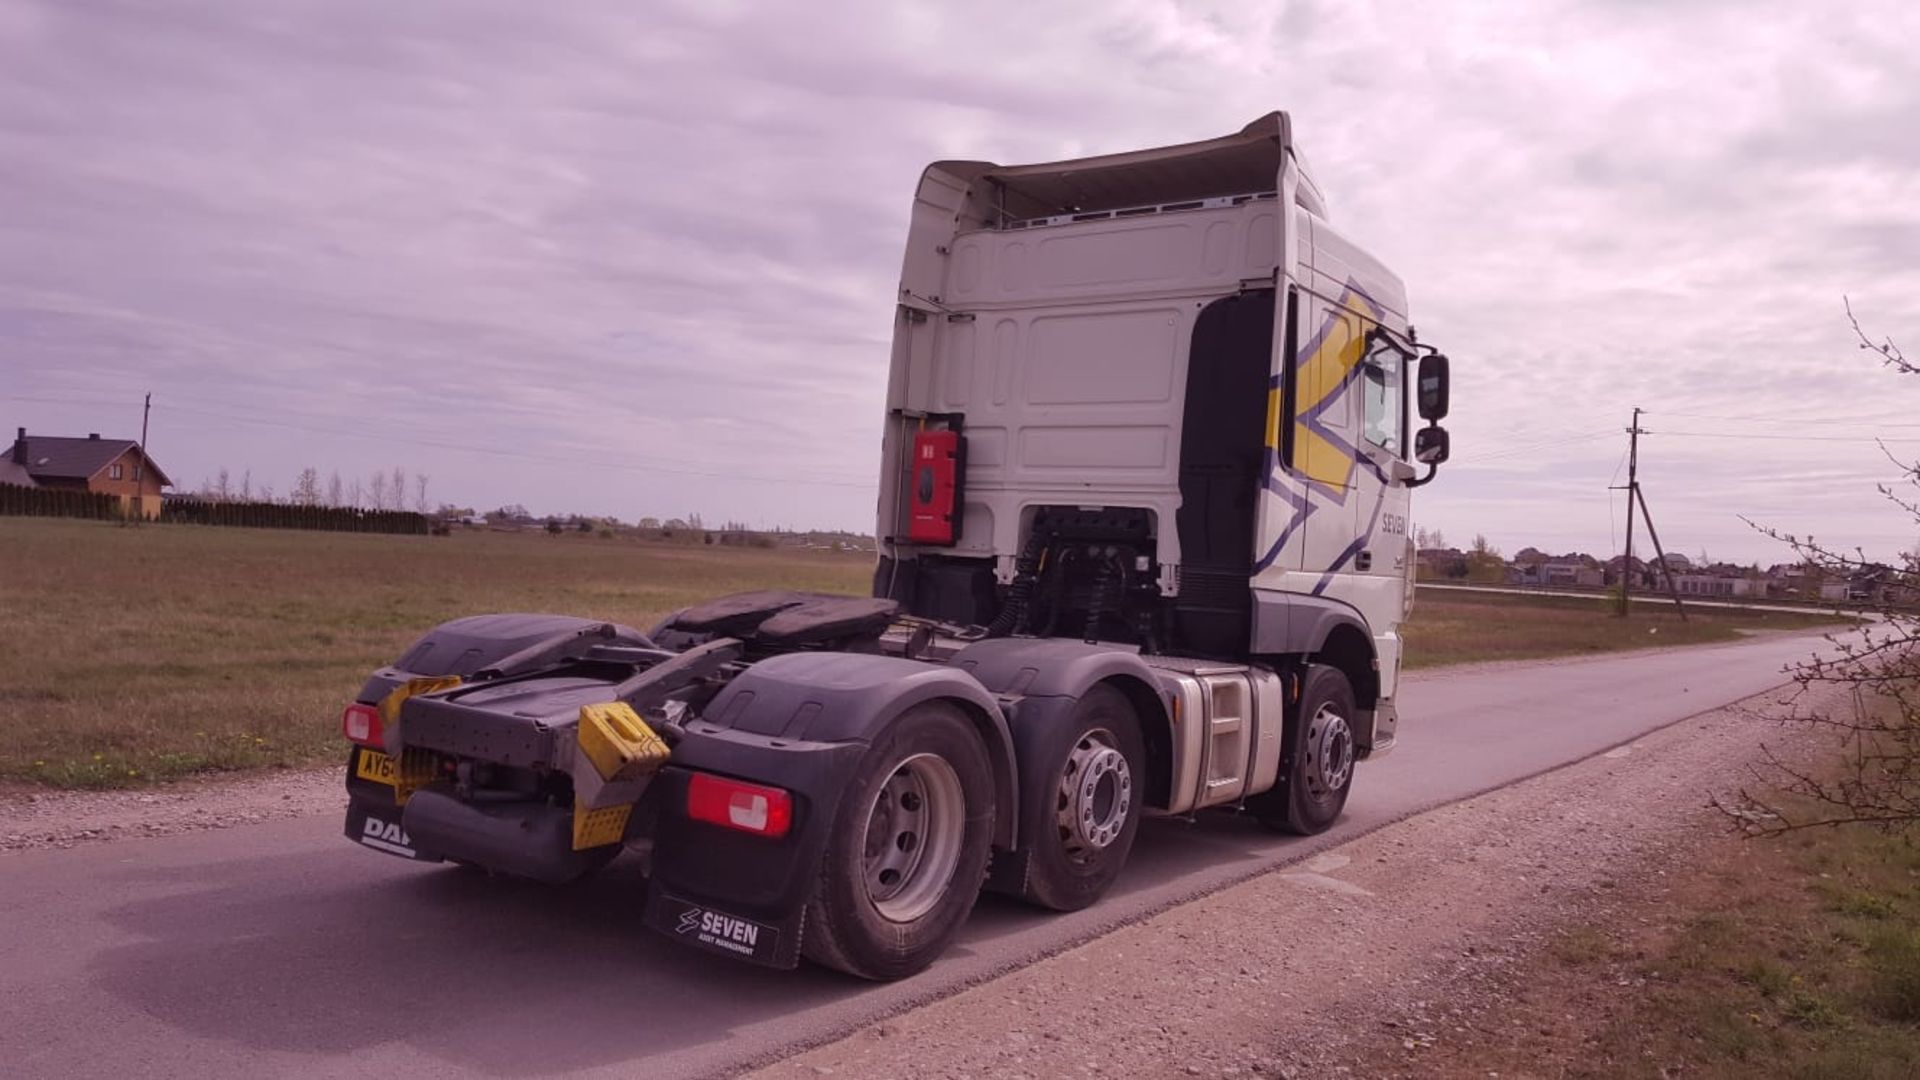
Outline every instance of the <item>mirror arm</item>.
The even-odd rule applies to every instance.
[[[1409,479],[1404,482],[1405,486],[1409,488],[1417,488],[1430,482],[1437,476],[1438,464],[1428,465],[1428,470],[1425,476]]]

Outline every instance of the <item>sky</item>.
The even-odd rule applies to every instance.
[[[196,489],[224,468],[284,497],[304,466],[352,479],[397,466],[428,477],[431,503],[825,528],[871,529],[892,302],[914,181],[931,159],[1048,160],[1214,137],[1285,108],[1338,226],[1404,277],[1419,332],[1453,357],[1453,461],[1416,496],[1415,522],[1462,546],[1478,532],[1503,550],[1618,551],[1628,419],[1644,407],[1640,478],[1667,549],[1762,565],[1789,557],[1742,518],[1883,558],[1920,543],[1920,525],[1875,492],[1920,452],[1920,378],[1892,374],[1856,345],[1843,303],[1874,333],[1920,349],[1920,6],[1885,0],[1829,5],[1704,0],[1492,3],[1253,2],[787,3],[469,0],[0,0],[0,430],[138,437],[143,394],[154,395],[149,448],[179,488]]]

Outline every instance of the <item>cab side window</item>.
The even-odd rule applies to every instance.
[[[1405,420],[1404,359],[1392,349],[1375,349],[1363,364],[1364,435],[1368,442],[1399,457],[1404,457],[1406,452],[1404,429]]]

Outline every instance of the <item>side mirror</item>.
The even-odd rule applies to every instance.
[[[1449,407],[1449,360],[1444,354],[1430,353],[1420,358],[1417,376],[1417,411],[1421,419],[1431,422],[1446,418]],[[1443,437],[1441,445],[1445,445]]]
[[[1450,440],[1446,429],[1436,426],[1429,426],[1416,431],[1414,441],[1413,456],[1415,461],[1430,466],[1436,466],[1447,461],[1450,453]],[[1441,397],[1444,405],[1444,389]]]

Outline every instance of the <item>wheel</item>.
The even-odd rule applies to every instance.
[[[1098,685],[1082,696],[1065,724],[1033,755],[1035,768],[1023,771],[1022,837],[1016,863],[1021,875],[1016,890],[1031,903],[1057,911],[1081,910],[1100,899],[1123,868],[1137,831],[1144,791],[1144,745],[1136,712],[1125,696],[1110,686]]]
[[[972,909],[984,876],[991,842],[993,776],[985,747],[969,720],[953,705],[929,702],[908,710],[869,748],[840,801],[813,899],[807,904],[802,952],[816,963],[871,980],[893,980],[922,971],[947,947]]]
[[[1351,786],[1356,753],[1352,725],[1356,709],[1354,692],[1344,673],[1329,665],[1309,664],[1302,685],[1291,750],[1292,763],[1284,782],[1252,803],[1256,814],[1270,827],[1298,835],[1315,835],[1328,829],[1343,811]]]

